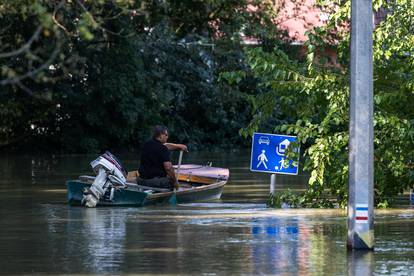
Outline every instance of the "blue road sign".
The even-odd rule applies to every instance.
[[[286,150],[292,142],[296,142],[296,137],[292,136],[272,134],[258,133],[253,133],[252,144],[250,168],[250,171],[282,174],[286,174],[297,175],[298,173],[299,160],[288,160],[286,157]],[[299,151],[299,147],[295,150]]]

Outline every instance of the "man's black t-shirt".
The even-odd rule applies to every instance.
[[[142,148],[140,165],[139,170],[140,177],[144,179],[148,179],[156,177],[166,177],[166,172],[163,163],[170,161],[170,154],[168,148],[159,141],[154,139],[148,141],[144,144]]]

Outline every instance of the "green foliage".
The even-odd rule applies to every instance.
[[[270,52],[259,48],[246,50],[250,68],[243,73],[258,80],[262,92],[251,98],[253,120],[243,132],[246,136],[263,127],[271,120],[280,122],[271,130],[280,133],[295,134],[303,145],[305,160],[304,169],[310,172],[309,189],[303,198],[307,204],[314,202],[323,205],[326,198],[332,196],[336,198],[339,205],[345,207],[347,200],[348,171],[349,77],[348,67],[349,53],[349,33],[341,31],[349,20],[349,1],[341,1],[341,5],[331,17],[328,25],[324,28],[318,28],[309,34],[310,39],[306,44],[308,51],[306,63],[286,55],[279,47]],[[414,66],[414,38],[413,34],[414,10],[410,1],[397,1],[390,3],[375,1],[375,7],[390,11],[385,19],[376,29],[374,35],[374,93],[375,111],[374,115],[375,137],[375,200],[378,206],[388,206],[391,197],[401,193],[413,184],[414,128],[414,88],[413,84]],[[334,47],[341,65],[335,66],[324,63],[322,58],[326,49]],[[234,83],[240,81],[241,72],[225,75]],[[331,41],[336,41],[332,47]],[[274,110],[280,110],[281,114]]]
[[[295,193],[290,190],[274,193],[269,194],[267,201],[267,206],[273,208],[334,208],[335,204],[329,198],[325,197],[320,198],[317,200],[312,199],[314,198],[309,198],[309,193]]]
[[[270,193],[267,200],[267,203],[266,203],[268,207],[277,208],[287,207],[294,208],[298,208],[302,207],[300,203],[300,197],[289,190],[279,193],[275,193],[277,194]]]
[[[169,126],[174,140],[189,143],[195,148],[221,143],[227,146],[246,143],[236,132],[250,120],[250,110],[246,107],[251,85],[240,89],[216,81],[223,70],[238,70],[244,66],[244,57],[239,41],[239,33],[265,39],[265,33],[275,31],[265,25],[272,17],[266,15],[271,6],[271,1],[134,1],[128,0],[106,1],[62,1],[28,0],[0,1],[0,90],[1,105],[0,120],[0,147],[16,148],[22,150],[62,150],[66,152],[94,152],[106,149],[119,150],[130,150],[149,137],[151,125],[162,123]],[[259,9],[252,14],[247,8],[250,3],[256,5]]]

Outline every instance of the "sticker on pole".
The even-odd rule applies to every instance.
[[[368,204],[356,204],[356,209],[355,222],[358,223],[368,223]]]
[[[296,142],[296,137],[292,136],[272,134],[258,133],[254,133],[252,139],[252,145],[250,167],[250,171],[261,172],[283,174],[298,175],[299,160],[293,160],[287,159],[286,154],[288,147],[294,142]],[[299,153],[299,148],[292,149]]]

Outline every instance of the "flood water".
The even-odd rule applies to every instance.
[[[100,208],[90,209],[67,206],[66,200],[65,180],[77,178],[80,174],[92,174],[89,163],[96,155],[16,156],[0,156],[0,274],[7,275],[25,274],[36,275],[260,275],[414,275],[414,210],[411,206],[395,209],[376,211],[375,224],[375,236],[376,246],[374,251],[348,252],[346,248],[346,215],[344,210],[324,209],[267,209],[264,203],[269,190],[269,175],[249,172],[249,153],[237,151],[230,152],[192,153],[184,155],[183,162],[201,164],[211,161],[214,166],[230,168],[230,180],[226,185],[221,200],[173,206],[156,206],[140,208]],[[298,176],[277,176],[278,190],[288,189],[299,190],[304,188],[307,176],[302,173]],[[132,156],[119,156],[129,170],[137,167],[136,157]]]

